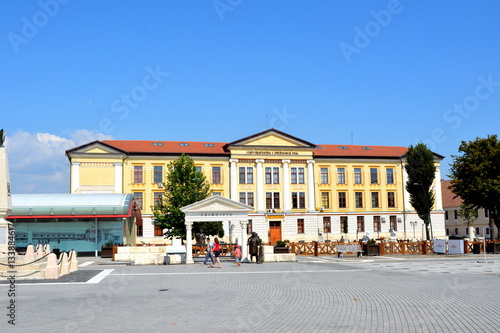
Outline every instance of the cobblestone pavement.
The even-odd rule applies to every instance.
[[[487,261],[482,256],[452,257],[432,255],[426,256],[348,257],[338,258],[334,256],[300,257],[293,263],[243,264],[240,268],[230,261],[223,261],[222,270],[200,265],[132,266],[100,259],[80,258],[80,262],[89,262],[64,282],[51,283],[15,281],[15,297],[8,297],[9,284],[0,284],[0,307],[4,312],[0,317],[0,332],[121,332],[130,330],[136,332],[194,332],[198,331],[267,332],[500,332],[498,318],[500,314],[499,300],[500,256],[488,256]],[[15,326],[8,324],[8,307],[11,299],[15,300]]]

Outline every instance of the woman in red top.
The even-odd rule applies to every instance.
[[[213,250],[215,255],[215,261],[212,265],[209,266],[214,267],[214,264],[217,263],[218,263],[218,267],[216,268],[221,268],[221,263],[219,258],[220,254],[220,244],[218,239],[217,236],[214,240],[214,246]]]

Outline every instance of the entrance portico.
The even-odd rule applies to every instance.
[[[186,264],[194,263],[192,255],[192,228],[193,222],[222,222],[227,221],[233,223],[239,223],[241,230],[241,242],[242,262],[248,261],[248,250],[246,242],[247,234],[246,228],[248,221],[248,212],[255,208],[221,196],[212,196],[212,197],[202,200],[181,208],[181,211],[185,214],[186,236]]]

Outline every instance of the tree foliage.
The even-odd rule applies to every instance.
[[[488,210],[490,214],[490,228],[493,236],[494,226],[500,227],[500,143],[496,135],[489,135],[486,139],[482,138],[467,142],[463,141],[459,148],[460,156],[452,156],[454,159],[450,169],[451,189],[454,194],[462,199],[465,205],[471,205],[476,209],[482,208]]]
[[[193,161],[188,155],[182,154],[180,157],[168,164],[164,185],[164,195],[161,202],[153,207],[154,220],[154,224],[163,229],[167,229],[164,235],[169,238],[176,237],[186,238],[185,215],[180,209],[183,207],[206,198],[210,195],[210,186],[205,177],[201,171],[197,171]],[[222,229],[222,237],[223,235],[222,222],[204,222],[193,224],[193,233],[200,232],[211,235],[216,234],[220,234]]]
[[[406,162],[405,167],[408,177],[406,188],[410,195],[410,203],[416,211],[419,217],[423,220],[426,227],[426,238],[430,239],[429,227],[431,222],[431,217],[430,213],[435,201],[434,191],[432,185],[435,178],[435,174],[436,168],[434,162],[434,156],[433,152],[429,150],[425,144],[420,143],[415,146],[410,146],[406,155]]]

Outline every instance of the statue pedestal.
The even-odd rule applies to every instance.
[[[10,186],[10,181],[8,165],[7,154],[6,149],[0,145],[0,251],[6,253],[8,252],[9,243],[9,227],[12,224],[5,219],[12,211],[12,204]],[[12,245],[15,247],[15,244]],[[12,242],[13,240],[11,236]]]

